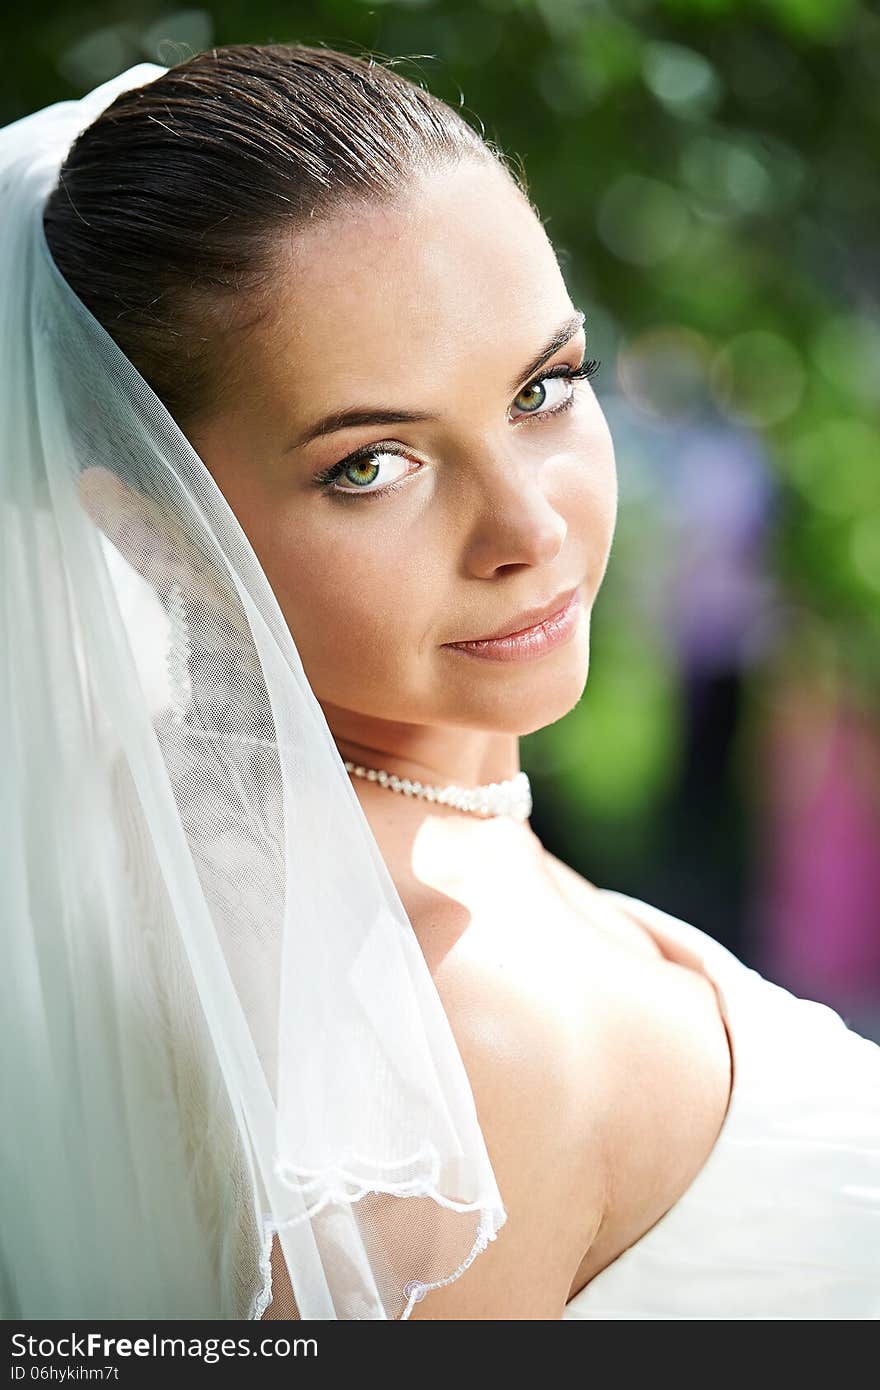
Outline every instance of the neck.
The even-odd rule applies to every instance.
[[[380,769],[430,785],[456,784],[465,787],[474,787],[511,779],[521,771],[517,735],[448,726],[408,725],[373,719],[351,713],[321,702],[329,726],[342,758],[367,768]]]

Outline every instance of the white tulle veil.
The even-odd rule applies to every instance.
[[[121,92],[154,80],[167,69],[141,63],[77,101],[61,101],[0,130],[0,568],[2,778],[0,782],[0,1030],[0,1307],[4,1318],[261,1318],[272,1295],[274,1316],[308,1319],[408,1318],[417,1299],[461,1274],[506,1220],[467,1076],[433,980],[262,568],[212,476],[151,388],[61,276],[44,239],[41,210],[72,140]],[[292,1286],[268,1283],[272,1238]]]

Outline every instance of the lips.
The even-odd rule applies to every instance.
[[[556,616],[566,607],[573,597],[577,589],[576,585],[570,587],[542,606],[521,612],[500,628],[480,636],[458,640],[462,642],[489,641],[518,635]]]

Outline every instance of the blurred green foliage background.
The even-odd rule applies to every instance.
[[[565,719],[522,740],[523,764],[533,778],[536,829],[550,846],[597,882],[641,895],[689,918],[815,997],[880,999],[878,843],[880,660],[880,177],[880,14],[861,0],[290,0],[227,0],[188,10],[160,3],[36,3],[0,18],[6,77],[0,99],[3,123],[55,100],[76,96],[143,58],[169,66],[204,48],[231,42],[304,42],[406,58],[401,70],[450,102],[521,165],[577,305],[587,313],[588,353],[603,362],[594,386],[615,438],[620,484],[618,528],[607,576],[593,615],[591,669],[585,696]]]

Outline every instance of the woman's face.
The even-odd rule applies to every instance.
[[[384,747],[376,729],[440,724],[523,735],[554,721],[577,704],[588,676],[590,610],[606,569],[616,518],[616,478],[612,440],[590,383],[540,376],[560,366],[579,367],[586,351],[585,335],[543,227],[508,177],[498,168],[471,162],[428,177],[391,204],[357,207],[297,234],[286,251],[273,324],[248,339],[248,378],[225,410],[189,437],[236,513],[265,570],[332,731],[367,747]],[[513,619],[580,583],[583,609],[574,638],[534,660],[501,663],[477,659],[444,645],[519,626]],[[325,416],[354,410],[385,413],[383,421],[318,426]],[[564,325],[564,339],[538,367],[534,361]],[[344,462],[355,450],[382,444],[377,457]],[[319,487],[317,476],[343,462],[336,481]]]

